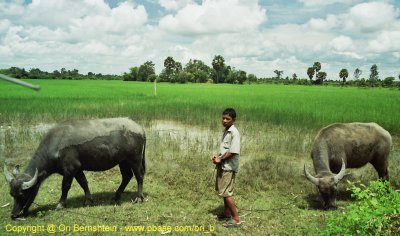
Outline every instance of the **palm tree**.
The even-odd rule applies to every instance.
[[[315,71],[313,67],[309,67],[307,70],[308,77],[309,77],[311,81],[314,75]]]
[[[212,65],[214,69],[217,73],[217,79],[216,83],[220,82],[219,81],[220,74],[225,65],[224,64],[224,58],[220,55],[216,55],[212,61]]]
[[[340,70],[339,76],[342,80],[342,85],[344,85],[346,81],[346,79],[349,75],[348,70],[344,68],[342,70],[341,68],[341,72]]]
[[[319,62],[314,62],[314,63],[313,67],[317,74],[321,69],[321,63]]]

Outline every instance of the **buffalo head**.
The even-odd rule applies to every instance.
[[[15,219],[19,217],[27,215],[28,209],[32,203],[37,193],[38,189],[38,172],[37,168],[33,177],[27,174],[23,173],[20,174],[19,171],[18,166],[15,167],[13,171],[13,177],[7,170],[6,166],[4,166],[4,173],[6,180],[10,187],[10,194],[14,199],[14,203],[11,215],[11,219]]]
[[[340,171],[338,174],[334,174],[331,172],[328,173],[326,172],[319,177],[315,177],[310,174],[306,169],[305,164],[304,167],[304,173],[306,177],[308,180],[316,185],[322,198],[324,204],[324,208],[326,209],[333,208],[337,208],[336,204],[337,186],[338,182],[344,177],[345,173],[345,163],[343,159],[342,160],[342,166]]]

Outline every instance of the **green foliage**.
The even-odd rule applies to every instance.
[[[319,62],[314,62],[313,67],[317,74],[321,69],[321,63]]]
[[[343,84],[345,83],[347,78],[349,75],[348,70],[344,68],[339,72],[339,76],[342,80],[342,84]]]
[[[386,87],[392,87],[394,83],[395,77],[388,77],[384,79],[382,83],[383,86]]]
[[[350,184],[349,189],[357,202],[348,205],[343,213],[333,213],[328,216],[324,235],[398,235],[400,232],[400,194],[393,189],[388,181],[371,181],[368,187],[362,184],[358,185],[349,182]]]
[[[213,60],[212,61],[212,66],[216,73],[216,78],[214,82],[219,83],[221,82],[221,72],[222,74],[224,67],[225,69],[225,59],[220,55],[215,55]]]
[[[181,63],[174,60],[173,57],[169,56],[164,61],[164,68],[160,75],[161,81],[168,82],[176,82],[176,75],[183,70],[182,69],[182,65]]]
[[[143,81],[148,81],[150,76],[155,74],[155,65],[152,61],[148,61],[146,62],[140,66],[137,74],[138,80]]]
[[[190,60],[185,66],[184,71],[189,73],[193,75],[193,81],[192,81],[189,79],[190,82],[199,82],[203,83],[206,82],[212,69],[203,62],[204,61],[193,59],[195,60],[190,59]]]
[[[315,71],[313,67],[309,67],[307,70],[307,75],[308,75],[310,80],[312,80],[312,79],[314,75]]]
[[[372,87],[374,87],[376,83],[379,78],[378,66],[375,64],[373,65],[372,65],[370,69],[370,73],[369,80],[372,85]]]

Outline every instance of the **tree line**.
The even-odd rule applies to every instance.
[[[0,69],[0,73],[8,75],[15,78],[22,79],[53,79],[76,80],[88,79],[97,80],[116,80],[121,79],[121,76],[115,75],[104,75],[100,73],[96,74],[89,71],[86,75],[80,74],[78,69],[68,70],[64,68],[60,70],[55,70],[52,72],[43,71],[38,68],[33,68],[29,70],[25,70],[25,68],[11,67],[7,69]]]
[[[173,57],[169,56],[164,60],[164,67],[159,75],[156,75],[155,70],[155,66],[152,61],[148,61],[138,67],[137,66],[130,68],[130,72],[125,72],[122,76],[125,81],[148,81],[153,82],[156,80],[160,82],[182,83],[186,83],[190,82],[195,83],[204,83],[208,82],[217,83],[230,83],[243,84],[245,81],[250,82],[255,82],[259,80],[254,74],[248,74],[245,71],[226,65],[225,60],[221,55],[216,55],[212,61],[211,67],[206,64],[201,60],[195,59],[190,59],[188,63],[183,66],[181,62],[175,60]]]
[[[337,75],[338,80],[327,80],[328,74],[322,70],[321,62],[316,62],[306,70],[308,78],[298,78],[296,72],[290,76],[283,77],[284,71],[280,70],[274,70],[276,77],[264,78],[259,78],[255,75],[226,64],[224,58],[220,55],[215,55],[210,66],[198,59],[191,59],[183,67],[182,63],[169,56],[164,60],[164,67],[158,76],[155,71],[155,64],[151,61],[147,61],[141,65],[132,67],[121,75],[106,75],[89,72],[86,75],[79,73],[78,69],[68,70],[64,68],[50,72],[43,71],[38,68],[33,68],[27,71],[24,68],[12,67],[8,69],[0,69],[0,73],[6,74],[13,77],[23,79],[62,79],[73,80],[88,79],[111,80],[163,82],[180,83],[228,83],[232,84],[255,83],[277,83],[307,85],[321,85],[325,83],[346,86],[373,87],[400,87],[400,83],[393,76],[380,80],[379,75],[378,66],[375,64],[371,66],[369,77],[366,79],[362,77],[363,71],[358,68],[354,69],[354,80],[347,80],[349,73],[348,69],[342,68]],[[398,77],[400,81],[400,73]]]

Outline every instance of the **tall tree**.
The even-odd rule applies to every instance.
[[[131,67],[129,72],[128,73],[124,73],[123,76],[123,80],[126,81],[137,81],[138,79],[138,74],[139,68],[137,67]]]
[[[279,81],[280,80],[282,75],[283,75],[283,71],[278,70],[274,70],[275,75],[276,73],[276,77]]]
[[[321,69],[321,63],[319,62],[314,62],[313,69],[314,67],[315,73],[318,73]]]
[[[171,81],[171,79],[174,73],[175,69],[175,61],[172,56],[168,56],[164,61],[164,65],[165,69],[163,71],[162,75],[160,75],[163,81]]]
[[[307,70],[307,74],[310,80],[312,81],[313,77],[315,73],[315,71],[313,67],[309,67]]]
[[[370,74],[369,79],[371,83],[372,86],[374,87],[379,77],[378,74],[379,74],[377,65],[375,64],[371,66],[370,70]]]
[[[216,83],[220,83],[219,82],[221,76],[222,70],[223,70],[225,66],[225,62],[224,58],[220,55],[216,55],[212,61],[212,66],[213,68],[216,72]]]
[[[341,70],[339,74],[339,76],[342,80],[342,84],[343,86],[346,82],[346,79],[349,75],[348,70],[344,68],[342,69]]]
[[[185,65],[184,70],[186,72],[190,73],[195,76],[193,77],[194,81],[192,82],[206,82],[210,73],[211,68],[204,63],[203,61],[195,59],[194,60],[190,59],[188,63]]]
[[[354,76],[356,80],[358,80],[362,73],[362,72],[363,71],[358,68],[356,68],[354,72]]]
[[[327,73],[325,72],[320,71],[320,73],[319,71],[316,75],[316,79],[317,78],[315,82],[317,83],[315,84],[323,84],[323,82],[326,78],[327,77]]]
[[[150,76],[151,75],[155,74],[155,64],[151,61],[147,61],[139,67],[138,74],[137,73],[138,80],[143,81],[148,81]]]

